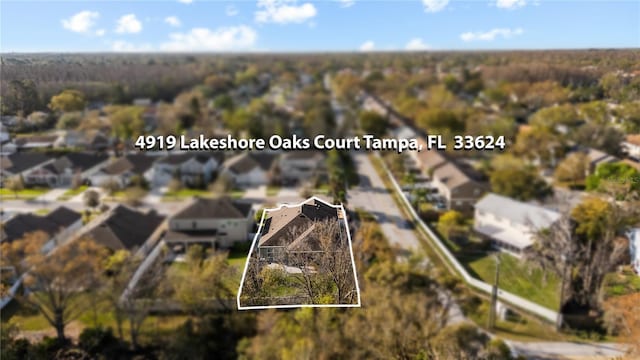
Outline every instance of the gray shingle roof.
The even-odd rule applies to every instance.
[[[89,231],[87,235],[94,239],[94,241],[115,251],[123,249],[133,250],[143,245],[146,241],[164,221],[164,217],[154,212],[144,213],[121,205],[114,208],[106,219],[96,227]]]
[[[213,199],[197,198],[187,207],[173,216],[173,219],[194,219],[235,218],[242,219],[247,218],[251,209],[251,204],[246,202],[234,201],[227,197],[223,197]]]

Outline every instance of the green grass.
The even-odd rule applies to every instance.
[[[34,214],[43,216],[46,215],[51,212],[51,209],[46,208],[42,208],[37,210],[36,210],[32,213]]]
[[[553,326],[530,315],[523,315],[517,320],[498,321],[494,332],[501,338],[523,341],[531,341],[550,340],[561,341],[569,338],[566,334],[556,333]],[[448,270],[447,272],[456,278],[461,279],[460,275],[438,247],[433,243],[437,240],[431,238],[420,226],[416,226],[415,233],[418,237],[428,258],[435,267]],[[412,219],[405,204],[395,190],[383,167],[379,158],[371,155],[369,157],[376,171],[382,179],[385,186],[406,218]],[[488,319],[488,295],[467,286],[468,291],[483,299],[484,306],[472,312],[465,312],[466,316],[481,327],[485,327]],[[480,265],[484,265],[484,271],[489,283],[493,283],[493,272],[496,268],[492,268],[490,263],[480,261]],[[559,302],[559,295],[555,292],[555,299],[549,302],[556,304],[556,309]],[[530,284],[525,288],[530,292],[537,292],[538,290]],[[548,281],[558,283],[558,279],[552,279],[550,274]],[[513,289],[505,289],[504,284],[501,280],[501,288],[514,292]],[[505,274],[504,266],[501,274]],[[558,284],[554,289],[560,289]],[[509,262],[506,266],[513,263]]]
[[[556,332],[554,326],[525,315],[520,314],[516,316],[509,316],[504,320],[498,319],[494,331],[493,331],[498,337],[510,340],[521,341],[539,341],[543,340],[550,341],[565,341],[572,340],[570,335]],[[465,313],[472,321],[481,327],[486,329],[488,324],[489,308],[489,301],[486,299],[482,299],[480,305],[473,311]]]
[[[546,280],[542,270],[535,268],[519,259],[507,254],[500,254],[501,269],[499,283],[500,288],[520,296],[548,308],[554,310],[559,308],[559,296],[560,280],[555,274],[549,273],[546,274]],[[494,282],[496,266],[495,258],[491,255],[459,255],[457,256],[461,263],[466,267],[470,274],[490,284]]]
[[[189,198],[197,196],[202,197],[209,197],[213,196],[213,192],[209,190],[204,189],[193,189],[186,188],[173,192],[168,192],[163,195],[163,201],[167,201],[182,200],[185,198]]]
[[[234,189],[228,194],[234,199],[238,199],[242,198],[245,192],[245,190],[241,189]]]
[[[8,200],[13,199],[19,199],[26,200],[35,198],[40,196],[46,193],[52,189],[46,188],[28,188],[15,192],[10,190],[6,188],[0,188],[0,197]]]
[[[640,276],[636,275],[630,268],[625,268],[620,272],[616,272],[607,274],[604,281],[604,291],[607,297],[612,297],[626,295],[633,293],[640,292]]]
[[[73,189],[69,189],[56,200],[67,200],[78,195],[82,193],[88,189],[88,186],[84,185],[83,185]]]
[[[280,186],[274,185],[269,185],[267,188],[266,192],[266,196],[268,197],[277,196],[281,188]]]
[[[53,328],[42,315],[25,304],[15,299],[1,311],[2,323],[1,321],[2,331],[9,326],[16,326],[19,331],[49,331],[53,335],[55,332]],[[107,301],[99,301],[95,307],[88,307],[73,323],[81,328],[98,326],[109,327],[113,329],[115,334],[117,326],[114,314]],[[172,332],[186,321],[188,317],[181,315],[156,315],[147,317],[142,327],[141,336],[142,341],[148,340],[161,332]],[[127,339],[129,327],[127,321],[123,325],[123,330]]]

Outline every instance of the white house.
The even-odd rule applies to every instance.
[[[246,152],[235,156],[227,160],[224,164],[222,174],[231,178],[236,186],[242,187],[246,187],[264,185],[268,184],[271,174],[272,167],[277,156],[277,154],[269,152]]]
[[[24,178],[25,184],[29,185],[46,186],[54,187],[57,186],[68,186],[72,184],[74,177],[78,177],[82,183],[97,172],[105,164],[108,159],[107,155],[92,154],[86,153],[71,153],[61,157],[50,163],[27,172]]]
[[[190,186],[194,186],[198,184],[207,184],[212,180],[216,171],[221,165],[224,159],[224,154],[220,152],[213,152],[209,153],[193,153],[171,154],[157,161],[153,164],[152,173],[153,182],[154,186],[164,186],[173,178],[178,177],[184,185]]]
[[[628,235],[630,242],[631,265],[640,276],[640,228],[635,228],[630,231]]]
[[[117,181],[121,187],[126,187],[134,176],[140,176],[149,182],[153,181],[152,170],[152,165],[159,158],[143,154],[131,154],[120,158],[114,159],[107,164],[96,171],[88,178],[93,186],[99,186],[109,181]]]
[[[474,230],[491,241],[493,246],[500,250],[509,252],[517,256],[523,255],[521,253],[535,242],[535,234],[539,231],[550,227],[560,219],[560,213],[537,206],[492,193],[485,195],[475,206],[474,223]]]
[[[248,241],[249,233],[254,223],[254,212],[251,204],[247,202],[235,201],[225,197],[212,199],[198,198],[169,219],[169,230],[165,236],[165,242],[170,246],[180,245],[185,247],[192,244],[210,245],[214,248],[231,248],[234,243]]]
[[[325,157],[323,153],[318,151],[290,151],[282,154],[278,162],[280,178],[283,183],[296,183],[311,179],[322,171],[324,167],[324,161]]]

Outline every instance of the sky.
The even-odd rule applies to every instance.
[[[307,52],[330,51],[396,51],[506,49],[640,48],[640,0],[597,1],[547,0],[332,0],[316,1],[294,0],[223,1],[201,0],[176,0],[102,1],[72,0],[64,1],[0,0],[0,52]]]

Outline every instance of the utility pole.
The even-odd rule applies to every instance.
[[[560,331],[562,327],[563,323],[563,315],[562,313],[564,301],[564,297],[567,277],[567,271],[569,268],[569,257],[565,255],[561,255],[563,262],[562,283],[561,281],[560,297],[559,302],[560,302],[557,316],[556,321],[556,331]]]
[[[494,280],[494,284],[492,290],[488,327],[490,331],[494,331],[496,320],[497,304],[499,284],[500,260],[499,254],[495,254],[496,266],[495,276]]]

